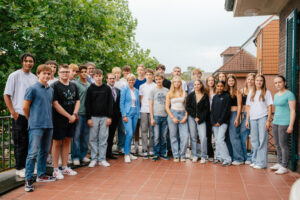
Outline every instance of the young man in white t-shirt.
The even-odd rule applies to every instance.
[[[141,106],[141,111],[140,109],[141,114],[140,125],[141,129],[142,141],[142,148],[144,160],[148,158],[148,156],[153,156],[153,136],[151,124],[151,119],[149,105],[149,99],[151,91],[155,88],[156,84],[153,81],[154,71],[151,69],[146,69],[146,83],[145,83],[141,85],[139,90]],[[149,134],[149,145],[148,142],[148,132]]]
[[[23,178],[25,177],[25,168],[26,160],[28,149],[28,140],[29,142],[28,133],[28,122],[24,114],[23,107],[24,97],[26,89],[36,83],[38,79],[35,75],[30,72],[35,63],[35,59],[33,55],[29,53],[24,53],[21,57],[22,68],[10,74],[7,80],[4,93],[4,99],[5,103],[11,114],[12,118],[12,127],[14,146],[14,154],[16,162],[16,175],[17,175]]]
[[[173,77],[177,76],[181,76],[182,75],[181,70],[181,68],[177,66],[173,68],[173,72],[172,73]],[[186,82],[182,79],[182,89],[187,92],[187,86]]]

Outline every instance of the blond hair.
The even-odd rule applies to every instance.
[[[136,80],[136,76],[135,75],[131,73],[132,74],[128,74],[126,78],[127,81],[131,79],[132,79]]]
[[[266,81],[264,75],[260,74],[257,74],[255,78],[255,80],[260,77],[263,79],[263,84],[261,89],[261,93],[259,97],[259,101],[265,101],[265,95],[267,90],[266,85]],[[252,94],[250,99],[253,103],[254,99],[254,98],[256,94],[257,89],[255,84],[254,90],[253,88]]]
[[[73,63],[72,62],[69,66],[70,69],[74,71],[79,71],[79,69],[78,65],[77,65]]]
[[[116,66],[117,67],[113,67],[112,72],[113,74],[117,73],[121,73],[122,72],[121,68]]]
[[[210,89],[208,85],[208,79],[211,78],[214,80],[213,91],[214,95],[216,92],[216,81],[214,76],[211,75],[207,77],[206,80],[206,84],[205,89],[209,97],[210,95]]]
[[[202,73],[200,69],[196,68],[192,71],[192,74],[199,73],[202,75]]]
[[[245,83],[245,90],[243,92],[244,94],[248,94],[249,92],[248,83],[247,85],[247,80],[249,77],[253,77],[254,81],[255,79],[255,75],[256,77],[255,73],[249,73],[246,78]]]
[[[168,94],[170,99],[174,98],[176,97],[175,92],[176,89],[174,87],[174,81],[179,81],[180,83],[179,90],[179,94],[180,98],[182,96],[184,91],[183,92],[182,85],[182,80],[180,76],[174,76],[174,79],[173,77],[169,93]]]
[[[52,73],[52,68],[46,64],[42,64],[38,66],[36,72],[37,76],[38,75],[43,71],[46,71]]]

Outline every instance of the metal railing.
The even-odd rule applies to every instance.
[[[13,168],[15,165],[15,159],[13,155],[14,154],[13,147],[12,131],[11,124],[11,118],[8,116],[0,116],[0,122],[1,126],[0,131],[0,140],[1,144],[0,155],[0,172]]]

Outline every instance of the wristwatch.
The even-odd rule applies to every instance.
[[[74,116],[77,117],[77,113],[73,113]]]

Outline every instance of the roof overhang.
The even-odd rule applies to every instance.
[[[273,15],[279,15],[280,12],[289,1],[290,0],[276,0],[276,2],[273,1],[275,0],[225,0],[225,10],[229,11],[233,11],[233,13],[234,17],[251,16]]]

